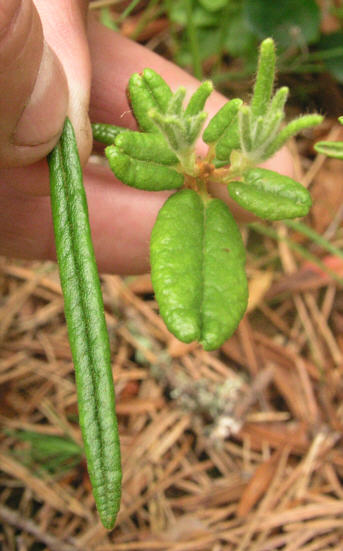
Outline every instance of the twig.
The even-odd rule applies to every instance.
[[[4,505],[0,504],[0,518],[7,523],[19,529],[24,531],[33,536],[39,541],[44,543],[52,551],[76,551],[80,549],[80,547],[66,542],[44,532],[42,532],[38,525],[31,520],[23,518],[22,516]]]

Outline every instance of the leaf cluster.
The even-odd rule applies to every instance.
[[[206,100],[214,88],[210,81],[203,82],[184,106],[186,91],[183,87],[173,92],[161,76],[150,68],[131,76],[128,88],[128,97],[140,131],[119,130],[116,126],[112,132],[114,143],[105,149],[111,167],[116,176],[128,185],[150,191],[177,190],[161,209],[152,233],[151,246],[151,268],[153,285],[161,313],[169,329],[181,340],[188,342],[198,339],[207,350],[216,348],[233,333],[245,311],[247,300],[247,285],[244,267],[245,259],[244,248],[238,228],[227,206],[221,201],[212,197],[208,187],[212,183],[225,185],[232,199],[244,208],[264,219],[273,220],[303,216],[307,214],[311,205],[311,198],[307,190],[293,179],[257,166],[278,151],[288,139],[304,129],[319,124],[323,118],[316,114],[305,115],[283,125],[288,89],[284,87],[274,92],[276,56],[274,40],[268,38],[261,43],[256,79],[250,104],[245,104],[238,98],[228,101],[214,116],[202,132],[207,115],[204,109]],[[202,140],[208,145],[207,155],[202,159],[197,158],[195,147],[202,133]],[[95,136],[101,140],[101,124],[95,127]],[[109,129],[104,127],[104,142],[108,144]]]

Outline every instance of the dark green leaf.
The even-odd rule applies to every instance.
[[[277,46],[283,49],[287,49],[291,45],[300,45],[309,44],[316,41],[319,36],[320,14],[320,10],[315,0],[281,0],[277,1],[265,0],[243,0],[243,12],[252,32],[260,39],[271,36],[275,39]]]
[[[232,15],[228,21],[227,21],[224,46],[228,53],[234,57],[239,57],[248,55],[256,57],[257,51],[257,42],[256,35],[251,31],[241,10]]]
[[[335,78],[338,82],[343,83],[343,31],[339,31],[326,35],[322,35],[317,47],[324,52],[328,53],[331,49],[337,51],[337,48],[341,48],[341,54],[336,54],[329,58],[325,55],[324,64],[327,69]]]

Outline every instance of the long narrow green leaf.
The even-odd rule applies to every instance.
[[[251,103],[251,110],[254,118],[266,113],[272,94],[274,81],[276,57],[275,54],[275,46],[274,42],[271,38],[267,38],[262,43],[260,49],[259,64],[258,66],[256,82],[254,88],[253,97]]]
[[[251,124],[252,120],[251,114],[251,110],[249,106],[243,105],[240,110],[238,114],[238,118],[240,135],[242,149],[245,154],[249,153],[252,148],[252,133]]]
[[[204,81],[199,87],[192,95],[185,111],[185,116],[193,116],[198,114],[203,109],[207,99],[213,90],[213,85],[211,81]]]
[[[74,132],[70,122],[67,118],[60,141],[48,157],[50,173],[51,201],[57,254],[70,344],[75,368],[80,424],[86,453],[88,469],[98,510],[104,526],[109,530],[113,527],[120,504],[121,484],[120,449],[116,416],[109,343],[99,279],[94,255],[88,218],[88,211],[81,170]]]
[[[305,115],[293,120],[289,123],[283,128],[275,139],[270,145],[267,149],[263,159],[264,160],[269,158],[275,153],[285,144],[287,140],[294,136],[303,130],[311,127],[319,125],[323,120],[323,116],[316,114],[308,114],[310,115]]]
[[[305,259],[311,262],[317,266],[322,270],[329,275],[343,287],[343,278],[339,276],[336,272],[332,270],[319,258],[313,254],[309,252],[306,248],[302,246],[288,238],[280,235],[272,228],[266,226],[259,223],[251,223],[247,225],[252,229],[261,234],[269,237],[278,241],[283,241],[287,243],[288,247],[296,252]]]
[[[326,156],[343,160],[343,142],[339,142],[322,141],[318,142],[314,145],[314,149],[319,153],[326,155]]]
[[[322,247],[326,250],[334,255],[339,257],[343,259],[343,250],[333,245],[326,239],[311,228],[305,224],[298,221],[288,220],[284,221],[285,225],[294,230],[304,235],[310,239],[316,244]]]

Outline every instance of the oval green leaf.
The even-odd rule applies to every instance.
[[[162,316],[169,330],[180,340],[187,343],[198,339],[206,350],[217,349],[235,330],[246,309],[248,292],[245,271],[245,250],[239,230],[228,208],[221,200],[211,199],[205,206],[198,194],[191,190],[183,190],[170,197],[160,211],[151,235],[151,273],[153,285]]]
[[[173,169],[167,166],[149,161],[135,159],[124,153],[120,152],[116,146],[108,146],[105,151],[110,166],[117,178],[127,185],[139,189],[150,191],[157,191],[173,189],[179,189],[183,184],[184,180],[184,176]]]
[[[279,220],[304,216],[308,213],[312,203],[310,194],[302,185],[290,178],[269,170],[260,168],[255,168],[247,171],[244,175],[244,181],[240,182],[230,182],[228,186],[228,191],[232,199],[236,201],[239,205],[260,217],[267,220]]]
[[[124,153],[135,159],[154,162],[165,165],[177,165],[179,161],[175,154],[170,148],[164,137],[158,134],[146,133],[129,131],[121,132],[115,141],[115,145]]]
[[[172,96],[172,92],[167,84],[161,76],[151,69],[147,68],[140,74],[136,73],[132,75],[129,81],[128,92],[129,100],[133,110],[136,119],[141,130],[148,132],[159,132],[157,127],[149,116],[149,110],[155,110],[164,114]]]

